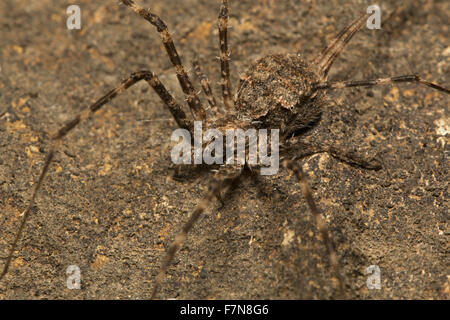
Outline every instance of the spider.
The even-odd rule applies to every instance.
[[[363,27],[370,14],[363,14],[342,30],[328,46],[311,62],[306,61],[300,54],[274,54],[263,57],[254,62],[245,73],[241,75],[238,87],[233,93],[230,81],[229,53],[227,31],[229,13],[227,0],[222,0],[219,16],[221,83],[223,105],[219,106],[212,92],[208,78],[204,75],[198,62],[194,60],[194,68],[208,102],[210,109],[204,107],[177,52],[166,24],[156,15],[149,10],[144,9],[131,0],[120,1],[156,27],[175,71],[191,114],[187,114],[152,71],[146,70],[133,73],[120,84],[59,129],[52,139],[53,143],[47,155],[41,172],[35,184],[29,204],[22,214],[23,218],[13,241],[2,272],[0,276],[0,280],[5,276],[27,220],[51,163],[64,137],[83,121],[89,118],[111,100],[138,82],[144,80],[152,87],[169,109],[178,126],[192,133],[194,120],[202,122],[206,128],[217,128],[222,131],[228,128],[275,128],[280,130],[282,166],[295,174],[326,248],[329,262],[338,281],[340,291],[344,290],[344,279],[339,267],[338,257],[325,222],[314,200],[304,172],[300,162],[302,158],[318,153],[327,153],[341,161],[370,170],[377,170],[382,168],[376,159],[367,159],[363,156],[342,152],[331,146],[294,143],[293,136],[301,136],[304,131],[318,122],[322,111],[327,102],[326,91],[353,87],[364,87],[406,82],[414,82],[448,94],[449,90],[432,82],[423,79],[417,75],[407,75],[368,80],[331,82],[327,80],[328,74],[334,62],[355,33]],[[246,173],[254,174],[256,167],[247,163],[241,166],[221,167],[209,185],[209,190],[194,210],[169,248],[154,283],[151,297],[156,298],[167,270],[191,229],[215,198],[223,201],[222,195],[235,188]]]

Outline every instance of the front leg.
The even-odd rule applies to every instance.
[[[191,214],[189,218],[173,241],[169,247],[163,260],[154,284],[151,296],[151,300],[155,298],[167,271],[173,260],[176,254],[180,249],[189,232],[193,227],[205,210],[210,206],[214,199],[222,193],[225,193],[234,189],[242,176],[243,170],[241,170],[232,174],[227,174],[226,176],[217,178],[210,182],[209,189],[203,198],[198,204]]]
[[[343,297],[345,286],[338,259],[332,239],[325,220],[318,208],[313,198],[311,190],[301,164],[297,159],[293,159],[291,160],[284,160],[282,164],[284,168],[288,169],[294,173],[296,177],[309,207],[326,248],[331,266],[332,266],[334,273],[339,283],[339,294]]]
[[[375,157],[365,156],[353,151],[342,150],[334,146],[321,144],[298,142],[299,143],[292,144],[285,147],[284,150],[288,155],[288,157],[298,160],[317,154],[324,153],[328,154],[339,161],[349,164],[349,165],[369,170],[378,170],[382,168],[381,161]]]

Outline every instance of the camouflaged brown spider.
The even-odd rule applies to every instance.
[[[0,280],[5,276],[36,197],[56,152],[63,138],[80,123],[90,117],[105,104],[121,93],[141,80],[145,80],[155,91],[167,106],[179,127],[187,130],[192,133],[194,120],[201,121],[205,127],[213,127],[222,130],[234,127],[245,129],[254,128],[279,129],[281,134],[281,155],[283,167],[293,171],[298,180],[326,247],[330,262],[342,290],[344,281],[339,269],[338,259],[326,225],[322,216],[314,201],[301,165],[298,160],[311,154],[325,152],[342,161],[368,169],[379,169],[380,165],[376,160],[343,153],[331,147],[300,145],[289,144],[291,136],[316,123],[326,103],[326,90],[340,89],[349,87],[382,85],[403,82],[415,82],[449,94],[448,89],[414,75],[397,76],[371,80],[328,82],[327,76],[335,60],[356,32],[361,29],[369,15],[363,14],[341,31],[331,43],[311,62],[307,62],[298,54],[277,54],[269,55],[258,60],[241,76],[238,90],[233,96],[230,83],[229,56],[227,37],[228,11],[228,0],[222,0],[219,17],[220,56],[222,84],[223,106],[219,107],[212,93],[208,79],[202,72],[199,63],[194,61],[194,67],[210,107],[208,114],[202,104],[179,57],[166,24],[155,14],[137,5],[131,0],[120,1],[133,10],[157,28],[176,74],[190,110],[190,118],[186,114],[154,73],[148,70],[134,73],[76,117],[62,126],[53,138],[53,143],[46,157],[42,171],[35,185],[29,204],[22,214],[22,219],[0,276]],[[212,179],[209,190],[194,210],[178,235],[170,246],[163,261],[152,291],[152,299],[156,295],[167,270],[190,230],[211,202],[217,197],[237,184],[244,172],[250,170],[250,165],[247,163],[242,166],[233,166],[228,174],[221,178]],[[304,155],[297,155],[301,148]]]

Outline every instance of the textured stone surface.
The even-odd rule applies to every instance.
[[[201,169],[186,172],[181,179],[174,179],[170,156],[170,136],[176,125],[159,99],[143,82],[122,95],[68,135],[54,161],[14,258],[9,274],[0,283],[0,299],[70,298],[148,298],[159,264],[167,247],[205,190],[210,173]],[[316,155],[303,162],[317,203],[326,216],[345,274],[348,298],[419,298],[440,299],[449,298],[448,261],[448,109],[449,97],[430,89],[409,84],[379,88],[350,89],[332,93],[322,120],[308,138],[360,153],[377,154],[383,161],[383,170],[373,172],[347,166],[326,155]],[[19,222],[19,216],[30,197],[32,183],[40,172],[52,132],[134,71],[151,68],[183,103],[176,77],[154,28],[117,1],[97,2],[78,0],[83,16],[81,32],[66,30],[66,2],[51,0],[4,0],[0,2],[0,257],[5,257]],[[333,298],[335,294],[325,250],[294,176],[282,171],[276,176],[244,181],[219,212],[216,203],[194,228],[164,282],[161,293],[162,298]],[[364,30],[357,34],[336,62],[330,74],[331,80],[360,79],[415,73],[449,87],[450,63],[448,1],[399,1],[400,9],[381,30]],[[233,89],[240,75],[254,60],[268,54],[300,51],[306,59],[313,59],[326,43],[370,4],[361,0],[337,1],[280,1],[230,1]],[[167,22],[183,60],[188,66],[197,52],[219,98],[218,32],[215,24],[220,2],[185,0],[144,1],[142,6],[151,8]],[[381,267],[382,290],[367,290],[365,270],[370,264]],[[78,264],[82,274],[82,290],[66,289],[66,267]],[[382,5],[385,19],[396,5],[390,2]]]

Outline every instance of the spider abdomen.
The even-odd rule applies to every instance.
[[[319,118],[324,100],[323,92],[316,95],[310,95],[311,84],[320,80],[312,66],[296,54],[274,54],[261,58],[254,62],[241,78],[236,98],[236,109],[241,120],[254,122],[257,126],[280,129],[281,133],[288,134],[304,128]]]

